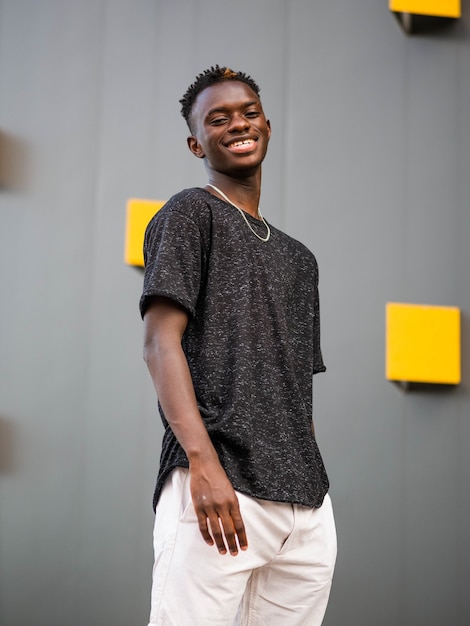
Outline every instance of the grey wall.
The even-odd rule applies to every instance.
[[[122,262],[125,206],[128,197],[166,198],[183,187],[206,182],[202,165],[185,150],[186,132],[177,101],[197,72],[217,62],[250,72],[261,85],[263,101],[274,127],[271,148],[264,171],[263,214],[314,250],[320,263],[324,353],[329,371],[315,380],[316,429],[330,475],[339,536],[339,559],[326,626],[462,626],[469,623],[470,414],[469,378],[470,250],[470,6],[464,1],[464,18],[453,28],[426,36],[406,37],[387,8],[387,0],[237,0],[0,0],[0,393],[1,487],[0,626],[124,626],[146,624],[151,567],[152,492],[161,433],[152,387],[141,357],[142,329],[137,307],[142,275]],[[463,382],[457,390],[404,393],[384,379],[384,308],[387,300],[460,306],[463,313]]]

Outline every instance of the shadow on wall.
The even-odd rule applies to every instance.
[[[0,189],[16,191],[23,190],[26,186],[28,177],[29,151],[24,140],[0,130]]]
[[[461,310],[461,381],[460,388],[467,390],[468,388],[468,377],[470,370],[470,319],[468,315]]]
[[[16,440],[14,422],[0,416],[0,474],[5,474],[14,472],[16,465],[16,448],[15,444]]]

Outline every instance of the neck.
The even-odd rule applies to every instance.
[[[240,207],[245,211],[254,217],[259,218],[258,210],[260,195],[260,187],[261,180],[259,175],[254,179],[234,179],[224,175],[211,173],[209,177],[209,183],[219,189],[230,198],[231,201]],[[212,193],[215,191],[211,188],[207,189]]]
[[[259,208],[257,211],[257,218],[263,223],[266,228],[266,235],[262,236],[257,232],[253,228],[250,224],[246,216],[245,211],[236,204],[221,190],[217,187],[210,183],[205,186],[211,189],[226,202],[230,204],[237,209],[243,218],[251,232],[260,240],[263,242],[269,241],[271,233],[270,227],[259,211]]]

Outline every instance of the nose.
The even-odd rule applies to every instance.
[[[235,132],[249,128],[250,124],[249,120],[245,116],[240,113],[235,113],[232,117],[230,121],[229,130],[231,132]]]

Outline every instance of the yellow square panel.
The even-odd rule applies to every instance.
[[[125,250],[124,254],[125,262],[130,265],[144,267],[143,246],[145,231],[148,224],[152,218],[165,203],[164,201],[137,199],[129,199],[127,203],[127,208],[125,238]]]
[[[460,308],[450,307],[395,303],[388,303],[386,307],[386,378],[393,381],[448,384],[457,384],[461,381],[460,360]]]
[[[461,4],[460,0],[389,0],[389,7],[391,11],[421,15],[426,15],[440,17],[460,18],[461,14]]]

